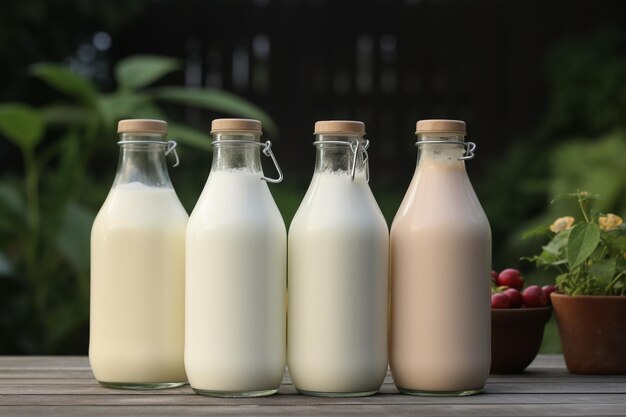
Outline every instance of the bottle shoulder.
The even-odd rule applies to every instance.
[[[210,176],[190,216],[190,227],[218,227],[222,225],[229,228],[233,223],[264,224],[274,224],[284,229],[284,221],[266,182],[261,180],[260,176],[243,178],[224,178],[219,175],[217,179]]]
[[[189,217],[173,188],[169,187],[127,186],[114,186],[110,191],[95,218],[94,225],[109,222],[149,223],[155,222],[182,221],[186,222]]]
[[[376,200],[367,183],[354,183],[347,181],[340,184],[317,182],[315,176],[293,219],[290,230],[300,228],[307,229],[325,227],[335,227],[339,225],[353,225],[357,227],[366,227],[388,230],[386,222]]]
[[[439,227],[447,225],[455,225],[459,228],[466,224],[468,228],[476,227],[489,229],[489,223],[485,212],[465,171],[452,173],[424,172],[418,169],[415,174],[392,223],[392,230],[399,225],[414,227]]]

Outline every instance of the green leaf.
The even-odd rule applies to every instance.
[[[126,58],[119,62],[115,68],[115,77],[120,88],[124,90],[136,90],[149,85],[168,74],[180,68],[180,63],[177,59],[159,56],[149,55],[139,55]]]
[[[30,69],[31,73],[45,82],[57,90],[65,94],[75,98],[87,104],[92,104],[97,96],[98,92],[95,86],[87,79],[70,71],[67,67],[61,65],[49,63],[40,63],[33,65]]]
[[[199,148],[207,150],[211,150],[211,143],[212,139],[210,135],[198,130],[190,128],[174,123],[168,123],[168,135],[171,140],[174,140],[182,144],[187,144]]]
[[[559,289],[560,290],[565,292],[566,294],[571,295],[572,285],[571,287],[571,282],[572,278],[570,273],[565,273],[558,275],[555,279],[555,283]]]
[[[524,239],[532,238],[540,236],[544,236],[549,232],[549,228],[544,225],[541,225],[527,231],[522,234],[521,238]]]
[[[119,92],[117,93],[103,95],[97,100],[97,105],[103,120],[103,123],[107,126],[114,126],[119,119],[130,118],[141,118],[142,116],[135,111],[142,106],[148,99],[143,93],[133,93]]]
[[[567,247],[568,242],[572,229],[568,229],[555,235],[551,241],[546,245],[541,248],[545,251],[556,256],[563,257],[563,249]]]
[[[550,204],[554,204],[557,202],[565,200],[578,200],[578,193],[563,193],[558,195],[551,200]]]
[[[537,267],[547,268],[548,267],[561,265],[567,262],[565,259],[558,259],[555,255],[548,252],[544,250],[538,255],[531,257],[524,257],[520,258],[520,259],[535,263]]]
[[[580,197],[583,201],[588,200],[600,200],[603,198],[598,194],[592,194],[588,192],[580,192]]]
[[[152,95],[157,99],[228,114],[236,116],[257,119],[263,123],[264,128],[269,134],[276,135],[277,131],[276,125],[269,115],[256,105],[246,100],[231,93],[215,89],[204,89],[173,87],[165,87],[151,90]]]
[[[574,269],[585,261],[593,252],[600,241],[600,232],[598,226],[594,223],[580,223],[572,228],[567,246],[567,257],[570,269]]]
[[[166,120],[167,117],[158,105],[154,101],[150,99],[146,99],[145,101],[139,104],[135,110],[135,114],[137,118],[141,118],[162,120]]]
[[[16,103],[14,104],[6,104],[0,105],[0,133],[24,151],[33,149],[40,142],[43,137],[44,131],[44,124],[37,110],[29,106],[22,104]]]
[[[604,232],[601,235],[603,240],[611,251],[615,253],[620,254],[626,253],[626,229],[621,227],[619,228]]]
[[[41,116],[45,124],[51,126],[57,125],[60,126],[67,126],[82,125],[86,123],[90,112],[84,106],[74,105],[51,105],[45,107],[40,110]]]
[[[611,280],[615,274],[617,265],[617,261],[616,258],[609,258],[592,264],[589,270],[590,274],[604,285],[607,285]]]
[[[583,201],[586,200],[596,200],[600,199],[600,195],[596,194],[586,193],[583,194],[578,192],[576,193],[565,193],[557,195],[550,203],[553,204],[560,201],[567,200],[578,200],[580,197]]]

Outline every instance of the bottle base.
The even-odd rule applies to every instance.
[[[367,391],[351,392],[328,392],[316,391],[302,390],[296,388],[298,392],[303,395],[319,397],[340,398],[346,398],[361,397],[370,396],[376,394],[378,390]]]
[[[458,397],[475,395],[481,393],[483,390],[483,388],[478,389],[474,389],[454,391],[436,391],[418,390],[414,390],[397,387],[400,393],[409,395],[418,396],[441,397]]]
[[[179,387],[187,384],[187,381],[179,382],[150,383],[134,383],[116,382],[112,382],[98,381],[99,384],[107,388],[115,389],[130,390],[154,390],[167,389]]]
[[[193,391],[198,394],[209,397],[230,398],[246,398],[261,397],[273,395],[277,393],[278,389],[261,390],[245,391],[219,391],[198,389],[192,387]]]

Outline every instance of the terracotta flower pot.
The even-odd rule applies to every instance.
[[[551,298],[557,320],[563,351],[567,367],[571,373],[584,374],[626,374],[626,296],[570,296],[558,293],[552,293]]]
[[[541,346],[545,325],[550,318],[552,311],[552,307],[541,307],[539,308],[499,309],[492,309],[491,314],[492,327],[491,332],[491,373],[498,374],[520,373],[533,361]]]

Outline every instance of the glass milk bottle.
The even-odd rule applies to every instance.
[[[322,121],[315,124],[315,142],[317,157],[311,184],[290,226],[288,258],[288,368],[296,389],[303,394],[334,397],[345,397],[371,395],[378,391],[386,374],[387,366],[388,253],[389,237],[387,225],[368,184],[367,148],[370,142],[364,138],[364,124],[356,121]]]
[[[400,392],[419,395],[468,395],[483,390],[490,368],[490,291],[491,235],[488,221],[466,173],[464,161],[473,157],[474,143],[465,141],[465,122],[452,120],[422,120],[417,123],[418,164],[412,181],[392,224],[391,233],[391,298],[390,363],[394,381]]]
[[[175,387],[186,382],[183,358],[184,348],[184,240],[188,217],[175,192],[168,176],[165,156],[175,148],[175,142],[166,140],[167,124],[162,120],[121,120],[118,125],[120,156],[117,172],[113,185],[93,224],[91,235],[91,282],[89,359],[95,377],[102,385],[114,388],[142,389]]]
[[[260,142],[262,124],[256,120],[236,119],[219,119],[212,122],[214,152],[212,168],[204,189],[191,215],[187,230],[186,277],[186,319],[185,366],[191,387],[199,394],[223,397],[249,397],[269,395],[277,392],[284,373],[286,362],[286,232],[284,222],[266,182],[278,183],[283,179],[272,152],[270,142]],[[279,172],[279,179],[266,178],[261,167],[260,151],[273,160]]]

